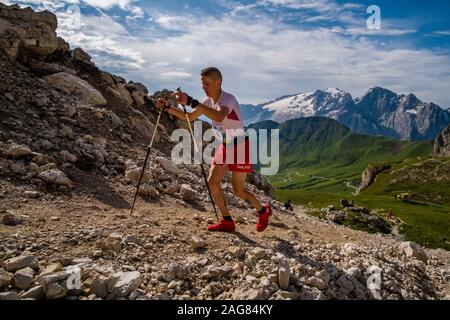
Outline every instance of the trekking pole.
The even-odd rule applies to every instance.
[[[157,129],[158,128],[161,116],[164,110],[164,108],[163,108],[159,110],[159,111],[156,123],[151,140],[151,141],[147,149],[147,153],[145,158],[144,163],[139,180],[134,197],[132,205],[130,212],[130,216],[132,215],[139,190],[143,177],[147,164],[150,154],[154,139],[156,135]]]
[[[219,221],[219,219],[214,201],[210,190],[208,180],[202,163],[200,163],[200,165],[205,182],[208,192],[214,211],[217,221]],[[185,105],[182,105],[183,110],[186,117],[186,119],[191,137],[193,140],[195,152],[198,153],[199,149],[194,136],[192,128]],[[181,92],[181,88],[177,88],[177,92],[179,93]]]

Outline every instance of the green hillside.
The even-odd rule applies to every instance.
[[[282,201],[292,199],[295,203],[317,208],[325,207],[332,204],[339,208],[339,200],[343,198],[354,199],[357,204],[374,210],[383,216],[390,208],[404,223],[400,231],[408,239],[430,247],[441,247],[450,249],[450,213],[450,183],[438,176],[450,176],[450,170],[446,169],[449,161],[443,159],[434,161],[428,159],[433,144],[427,142],[417,142],[399,141],[386,138],[352,133],[348,128],[331,119],[313,117],[291,120],[279,125],[271,120],[249,126],[253,128],[280,129],[280,172],[275,176],[268,177],[275,188],[275,194]],[[382,173],[373,185],[357,196],[352,195],[361,180],[361,174],[368,165],[381,162],[389,163],[393,168]],[[411,201],[395,201],[393,195],[408,191],[417,193],[416,199]],[[432,179],[423,180],[433,169],[436,174]],[[416,178],[402,179],[411,175],[413,168]]]

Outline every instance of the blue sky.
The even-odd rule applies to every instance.
[[[192,1],[94,0],[17,0],[0,0],[5,3],[17,3],[37,9],[47,9],[55,13],[59,20],[58,33],[74,47],[80,46],[91,54],[99,67],[134,81],[140,81],[147,85],[151,92],[164,88],[175,89],[178,85],[196,97],[203,97],[198,74],[203,67],[215,65],[224,72],[224,89],[234,94],[241,103],[257,103],[267,101],[283,95],[336,87],[351,93],[355,97],[361,96],[372,86],[382,86],[400,93],[412,92],[425,101],[434,102],[445,108],[450,108],[450,20],[447,15],[450,11],[450,0],[417,1],[412,0],[380,1],[306,0],[196,0]],[[381,13],[381,30],[368,30],[367,20],[371,14],[366,11],[369,5],[378,5]]]

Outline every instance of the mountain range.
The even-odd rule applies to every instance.
[[[381,87],[374,87],[361,97],[355,99],[348,93],[336,88],[330,88],[313,92],[290,95],[281,97],[269,102],[257,105],[251,105],[245,104],[241,105],[241,111],[246,125],[266,120],[272,120],[281,123],[292,119],[310,117],[325,117],[333,119],[350,128],[353,132],[388,137],[395,139],[416,141],[427,140],[433,140],[450,122],[450,112],[433,103],[424,102],[417,98],[414,94],[400,95]]]
[[[280,170],[299,168],[327,168],[327,172],[335,167],[341,177],[352,178],[359,175],[369,163],[396,161],[401,161],[409,157],[424,156],[432,151],[432,142],[419,142],[401,141],[389,138],[355,133],[334,119],[323,117],[309,117],[289,120],[282,123],[268,120],[253,124],[247,127],[255,129],[279,129]]]

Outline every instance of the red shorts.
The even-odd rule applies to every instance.
[[[250,142],[248,139],[244,142],[227,145],[222,143],[217,150],[212,161],[212,165],[228,165],[228,170],[236,172],[252,172],[253,168],[251,163],[250,150]],[[234,157],[232,157],[233,150],[234,148]],[[227,152],[229,153],[228,158],[231,159],[227,159]]]

